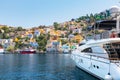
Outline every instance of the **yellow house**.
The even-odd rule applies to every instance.
[[[52,29],[51,28],[50,33],[51,37],[53,35],[55,35],[55,31]]]
[[[39,29],[40,33],[43,34],[45,33],[45,30],[43,29]]]
[[[31,37],[30,42],[36,42],[36,40],[32,38]]]
[[[75,35],[73,39],[79,42],[81,42],[83,39],[84,38],[80,35],[76,35],[76,37]]]
[[[25,35],[28,35],[29,33],[30,32],[25,32]]]
[[[57,30],[56,32],[55,30],[55,35],[60,36],[61,36],[61,31]]]
[[[61,31],[59,30],[56,31],[52,29],[51,28],[50,33],[51,37],[52,35],[61,36]]]
[[[17,38],[15,38],[14,41],[17,42],[20,40]]]
[[[61,31],[60,30],[54,31],[56,30],[50,30],[50,41],[56,41],[54,40],[58,41],[58,40],[61,35]]]

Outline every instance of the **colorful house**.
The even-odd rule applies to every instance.
[[[78,41],[78,43],[82,41],[83,39],[84,38],[80,35],[75,35],[77,36],[74,36],[73,40]]]

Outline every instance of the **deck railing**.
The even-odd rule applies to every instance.
[[[94,33],[91,35],[90,36],[86,36],[86,39],[89,40],[91,39],[99,40],[99,39],[107,39],[107,38],[110,38],[110,36],[112,32],[112,30],[111,31],[105,31],[101,33],[95,34]],[[119,37],[118,34],[116,33],[116,36]],[[117,32],[115,31],[115,32]]]
[[[87,55],[91,57],[91,58],[94,57],[100,58],[108,60],[110,60],[110,62],[116,63],[120,62],[120,58],[116,57],[111,57],[113,58],[107,57],[109,58],[105,57],[96,55],[97,54],[107,54],[105,53],[97,53],[93,54],[89,53],[84,54]]]

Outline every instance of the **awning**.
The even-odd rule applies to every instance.
[[[92,27],[92,29],[99,29],[110,30],[114,28],[116,28],[116,20],[99,20],[101,21],[97,21]]]

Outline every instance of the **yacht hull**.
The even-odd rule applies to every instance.
[[[111,77],[115,80],[120,80],[120,67],[119,67],[114,63],[112,63],[110,64],[109,60],[104,59],[97,57],[86,55],[82,54],[78,53],[80,54],[71,54],[72,59],[75,61],[76,66],[92,75],[100,79],[105,79],[105,76],[109,74],[110,72]]]

